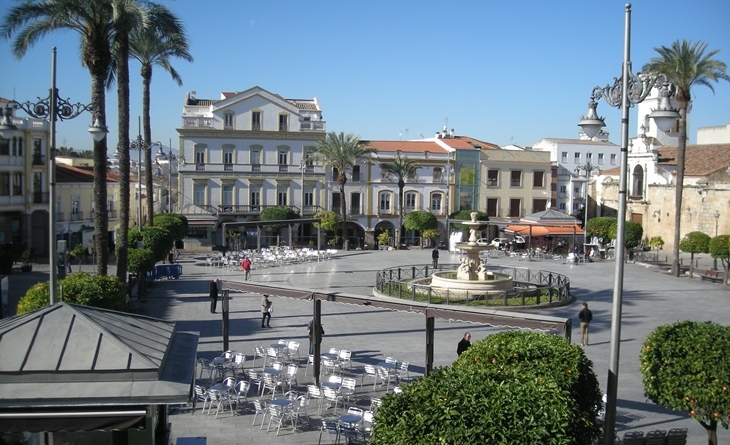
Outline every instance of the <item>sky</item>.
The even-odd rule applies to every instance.
[[[178,15],[186,30],[194,63],[172,60],[184,83],[179,87],[163,69],[155,68],[151,89],[152,140],[178,148],[177,132],[187,91],[196,91],[198,98],[218,99],[223,91],[243,91],[255,85],[290,99],[319,99],[328,131],[354,133],[367,140],[404,140],[431,137],[445,126],[456,133],[503,146],[511,143],[527,147],[546,137],[576,138],[593,86],[605,86],[621,75],[624,40],[624,1],[540,0],[435,2],[430,0],[373,0],[366,2],[324,0],[315,2],[219,0],[157,0]],[[634,74],[656,54],[654,49],[683,39],[708,43],[709,50],[720,50],[716,57],[730,65],[730,3],[726,0],[638,0],[632,6],[631,57]],[[47,96],[50,85],[52,46],[58,47],[57,80],[60,96],[76,102],[90,102],[90,76],[80,63],[78,34],[60,30],[41,39],[19,60],[12,53],[12,40],[0,39],[0,97],[25,101]],[[696,86],[688,134],[694,144],[698,127],[730,124],[730,81],[714,85],[714,90]],[[90,114],[57,124],[57,144],[85,151],[94,145],[86,130],[91,123]],[[137,118],[141,113],[141,82],[138,62],[131,60],[131,136],[138,134]],[[601,100],[597,112],[605,118],[611,141],[619,145],[621,112]],[[117,143],[116,87],[107,91],[108,148],[113,154]],[[17,0],[1,0],[0,17],[4,17]],[[636,110],[630,116],[630,136],[636,134]]]

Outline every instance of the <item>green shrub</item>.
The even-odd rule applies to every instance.
[[[438,369],[427,376],[404,387],[404,394],[386,396],[376,415],[372,444],[411,444],[415,443],[456,444],[484,443],[495,444],[586,444],[599,437],[600,427],[596,420],[601,404],[601,394],[592,366],[580,347],[572,345],[563,338],[537,333],[506,332],[489,336],[486,340],[473,344],[452,366]]]
[[[60,297],[59,300],[84,305],[110,309],[121,310],[125,308],[126,291],[123,284],[116,276],[91,275],[81,272],[67,276],[59,282],[59,289],[56,294]],[[37,284],[30,288],[20,300],[18,304],[17,314],[25,313],[46,306],[49,302],[50,286],[49,281]]]
[[[19,301],[17,305],[16,315],[18,315],[38,309],[48,305],[50,296],[50,283],[48,281],[34,284]]]

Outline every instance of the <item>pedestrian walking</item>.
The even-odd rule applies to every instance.
[[[263,294],[262,297],[261,309],[262,315],[261,328],[267,327],[270,328],[270,324],[271,314],[273,311],[273,305],[269,298],[268,294]]]
[[[210,300],[210,313],[216,313],[216,309],[218,296],[218,279],[214,279],[210,284],[209,294]]]
[[[244,257],[243,262],[242,260],[241,266],[244,272],[244,277],[245,281],[251,280],[250,279],[251,261],[247,258],[249,257]]]
[[[315,343],[314,338],[314,320],[311,320],[308,325],[307,331],[309,339],[309,353],[310,355],[314,354],[314,347]],[[323,335],[324,337],[325,333],[322,325],[320,323],[319,330],[319,334],[320,342]]]
[[[589,325],[592,320],[592,312],[588,308],[587,303],[582,303],[582,310],[580,311],[578,316],[580,321],[581,345],[583,346],[587,346],[589,341]]]
[[[435,269],[439,268],[438,267],[439,258],[440,254],[437,247],[435,247],[432,252],[432,256],[433,268]]]
[[[471,344],[470,340],[471,336],[469,332],[466,332],[461,340],[458,344],[457,349],[457,355],[459,356],[471,346]]]

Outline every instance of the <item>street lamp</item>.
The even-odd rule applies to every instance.
[[[719,210],[716,210],[713,216],[714,216],[715,220],[715,237],[719,236],[718,235],[718,226],[720,214]],[[715,256],[713,259],[713,270],[717,270],[717,259]]]
[[[624,48],[622,72],[621,78],[615,79],[614,84],[602,88],[597,86],[592,91],[588,114],[580,120],[579,125],[590,139],[596,136],[605,123],[603,118],[599,118],[596,112],[597,100],[602,97],[611,106],[622,110],[620,161],[620,173],[618,197],[618,212],[615,265],[615,273],[614,277],[610,353],[607,388],[607,405],[605,410],[604,445],[613,445],[616,411],[618,376],[624,265],[625,236],[624,232],[626,220],[628,155],[629,107],[643,101],[655,86],[660,91],[660,100],[658,109],[652,111],[649,117],[655,119],[658,129],[667,132],[679,117],[679,113],[671,107],[670,100],[671,92],[665,75],[651,76],[631,73],[630,50],[630,38],[631,4],[625,5]]]
[[[138,231],[141,231],[143,220],[142,191],[142,164],[141,159],[142,153],[145,147],[149,147],[150,148],[156,145],[162,148],[162,143],[158,141],[148,145],[148,143],[141,138],[141,117],[138,117],[138,125],[139,127],[137,139],[131,142],[130,149],[138,151],[137,170],[137,192],[138,215],[137,219]],[[151,199],[152,190],[148,190],[148,199]]]
[[[588,214],[588,202],[589,198],[588,193],[588,185],[590,181],[592,172],[595,171],[600,173],[599,167],[594,166],[591,161],[591,153],[587,151],[586,163],[575,168],[575,174],[577,177],[580,173],[580,171],[585,171],[584,204],[584,223],[583,227],[584,235],[584,240],[583,247],[585,251],[586,244],[588,244],[587,230]]]
[[[0,123],[0,136],[6,139],[12,138],[12,132],[17,131],[17,127],[10,118],[14,109],[21,109],[34,118],[48,119],[51,139],[50,143],[48,176],[49,182],[49,274],[50,281],[49,302],[52,306],[56,301],[56,283],[58,263],[56,232],[55,190],[56,182],[55,154],[56,148],[56,121],[70,120],[75,118],[85,111],[91,112],[93,117],[93,125],[87,129],[95,141],[100,141],[104,139],[108,131],[106,127],[102,125],[91,104],[73,103],[68,99],[59,98],[56,86],[56,61],[57,49],[54,45],[52,49],[52,61],[51,86],[48,97],[42,99],[40,98],[35,102],[28,101],[24,103],[9,101],[6,107],[3,119]]]
[[[159,164],[159,159],[166,160],[168,164],[167,181],[167,201],[165,206],[165,210],[169,213],[171,213],[171,196],[172,188],[171,184],[172,176],[172,162],[174,157],[172,153],[171,144],[171,139],[168,148],[168,154],[166,155],[161,144],[158,147],[158,152],[155,157],[155,161]],[[164,168],[160,174],[160,175],[164,175]]]

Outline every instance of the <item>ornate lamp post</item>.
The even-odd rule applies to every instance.
[[[622,110],[620,161],[620,175],[618,197],[618,212],[614,285],[613,296],[610,353],[607,388],[607,404],[605,412],[604,445],[613,445],[616,412],[622,303],[625,247],[624,234],[626,220],[629,111],[630,106],[642,102],[655,87],[659,89],[660,95],[659,107],[650,114],[661,131],[668,131],[679,117],[679,113],[670,106],[671,91],[665,75],[656,76],[636,75],[631,74],[630,50],[631,4],[625,4],[624,51],[621,78],[614,80],[614,84],[603,87],[598,86],[593,89],[587,115],[580,120],[579,124],[588,138],[595,137],[606,122],[596,114],[597,100],[602,97],[611,106]]]
[[[56,63],[57,47],[52,48],[52,60],[51,87],[49,91],[49,96],[43,99],[39,98],[36,102],[28,101],[23,103],[12,101],[7,104],[2,122],[0,124],[0,135],[7,140],[17,128],[10,118],[14,109],[21,109],[34,118],[45,119],[49,121],[50,142],[48,175],[49,181],[49,262],[50,288],[49,303],[53,305],[56,301],[56,288],[57,268],[64,266],[58,264],[58,258],[56,234],[56,217],[55,200],[56,172],[55,163],[56,141],[56,121],[70,120],[77,117],[87,110],[94,114],[91,104],[73,103],[68,99],[59,98],[56,86]],[[98,116],[94,116],[93,124],[88,130],[96,142],[104,139],[108,131],[106,127],[101,125]]]
[[[584,233],[584,240],[583,247],[585,250],[585,246],[588,242],[587,234],[588,210],[588,202],[589,198],[588,193],[588,185],[591,178],[592,172],[596,171],[596,172],[600,173],[600,169],[591,163],[591,154],[592,153],[588,152],[586,158],[586,163],[575,168],[575,172],[576,176],[579,176],[580,172],[583,171],[585,172],[584,202],[584,223],[583,227]]]

